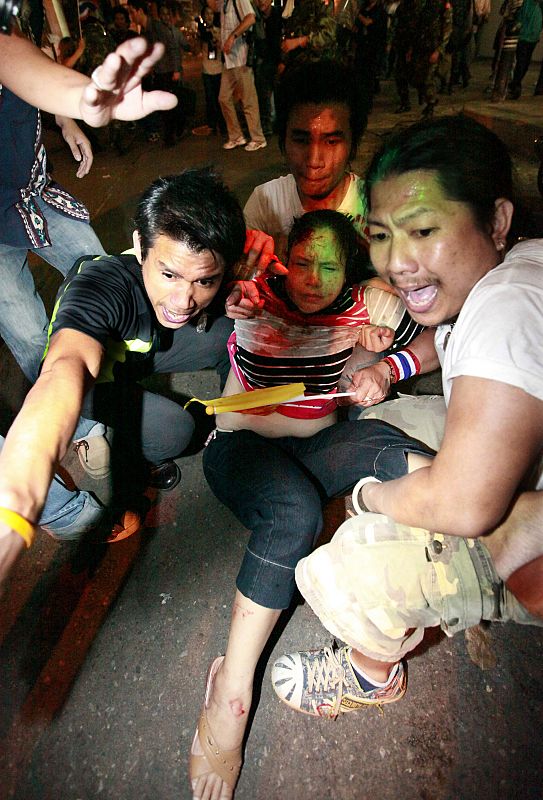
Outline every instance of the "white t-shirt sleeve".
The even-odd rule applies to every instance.
[[[267,198],[262,190],[264,186],[257,186],[248,199],[244,208],[244,215],[247,227],[251,229],[266,230],[266,226],[269,215],[267,212]]]
[[[236,4],[240,15],[242,20],[245,17],[250,14],[254,15],[255,12],[251,4],[250,0],[236,0]]]
[[[247,227],[264,231],[274,239],[276,256],[281,260],[285,259],[288,234],[294,218],[304,213],[298,196],[294,179],[292,175],[287,175],[270,181],[255,188],[245,205],[244,212]]]
[[[519,388],[543,401],[543,264],[529,265],[521,263],[512,264],[507,272],[500,267],[496,268],[494,275],[485,277],[473,290],[461,313],[449,341],[445,354],[443,368],[443,386],[445,396],[448,402],[453,379],[463,375],[499,381]]]
[[[370,321],[370,324],[386,326],[396,330],[405,312],[405,306],[399,297],[391,293],[376,287],[369,286],[365,288],[364,298]]]

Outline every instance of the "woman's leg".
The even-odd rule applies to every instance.
[[[241,747],[247,724],[252,700],[252,689],[255,670],[263,649],[281,612],[258,605],[237,590],[232,611],[230,633],[224,661],[215,677],[207,708],[207,717],[210,728],[221,750],[233,750]],[[232,797],[234,791],[218,776],[212,772],[191,782],[195,798],[209,797],[214,789],[218,800],[227,800]],[[203,752],[197,735],[193,743],[191,753],[198,756]]]
[[[268,608],[283,609],[289,606],[295,591],[294,571],[298,561],[311,551],[322,528],[322,500],[324,496],[306,468],[294,454],[285,450],[293,439],[268,439],[250,431],[218,432],[204,451],[203,460],[204,474],[215,496],[228,507],[251,533],[236,583],[239,591],[254,602]]]
[[[230,750],[241,747],[251,705],[254,674],[259,658],[282,609],[289,606],[294,590],[294,567],[303,553],[309,553],[322,526],[321,499],[305,470],[280,445],[277,440],[269,440],[247,431],[218,433],[204,453],[204,469],[207,480],[217,497],[231,509],[252,533],[238,579],[225,658],[214,680],[207,706],[207,722],[220,750]],[[232,796],[232,789],[211,771],[193,782],[194,797],[218,797],[224,800]],[[191,753],[198,756],[203,751],[196,736]]]
[[[329,498],[346,494],[361,477],[372,476],[383,482],[399,478],[414,468],[418,459],[419,465],[426,465],[428,456],[434,455],[435,451],[393,426],[379,420],[362,419],[339,422],[306,439],[289,439],[288,443],[298,461],[304,465],[322,490],[323,496]]]

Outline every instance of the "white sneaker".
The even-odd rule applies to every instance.
[[[223,149],[228,150],[233,149],[239,146],[245,145],[247,140],[242,137],[234,140],[229,140],[223,144]]]
[[[267,145],[267,141],[265,140],[262,142],[250,141],[246,146],[244,149],[248,152],[253,152],[260,149],[265,148]]]
[[[78,440],[73,443],[73,447],[85,472],[94,479],[101,479],[107,477],[110,473],[110,446],[105,436],[94,436]]]

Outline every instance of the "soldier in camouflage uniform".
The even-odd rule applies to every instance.
[[[373,474],[360,480],[352,492],[356,515],[339,527],[332,541],[297,563],[296,585],[328,630],[347,645],[290,653],[276,661],[271,678],[279,697],[293,708],[315,716],[337,717],[339,713],[399,700],[407,690],[402,659],[421,642],[426,627],[440,626],[448,636],[486,620],[543,626],[543,356],[540,345],[543,334],[543,240],[522,240],[503,258],[513,212],[511,158],[497,135],[467,117],[457,116],[420,123],[393,136],[371,163],[366,179],[371,195],[369,218],[371,259],[379,274],[394,284],[413,317],[421,324],[436,326],[435,348],[441,364],[446,417],[443,444],[433,461],[413,454],[406,438],[402,454],[404,475],[397,481],[378,483],[380,453]],[[425,418],[428,404],[423,401],[421,413]]]
[[[395,113],[403,113],[411,110],[409,98],[409,82],[408,73],[413,51],[413,43],[416,39],[419,16],[419,0],[401,0],[396,13],[396,23],[393,44],[396,53],[395,72],[395,81],[400,104]]]
[[[410,81],[417,90],[419,95],[419,102],[425,102],[423,116],[428,117],[432,116],[434,108],[437,103],[437,86],[440,63],[445,56],[446,49],[452,30],[452,8],[450,0],[418,0],[418,22],[416,35],[412,41],[413,47],[409,65]]]
[[[284,40],[282,44],[283,62],[284,66],[305,61],[318,61],[322,59],[334,59],[338,57],[337,46],[337,24],[332,14],[332,5],[326,6],[322,0],[296,0],[293,14],[285,21],[284,30]]]
[[[77,64],[77,70],[88,76],[90,76],[97,67],[102,64],[106,57],[115,50],[116,46],[115,41],[103,22],[102,22],[95,13],[86,16],[81,22],[82,35],[85,41],[85,50]]]

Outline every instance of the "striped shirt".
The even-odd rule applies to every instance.
[[[397,331],[397,344],[404,346],[423,330],[408,315],[400,298],[393,294],[378,288],[361,284],[345,288],[330,307],[313,314],[305,314],[297,309],[287,296],[284,276],[259,277],[255,281],[264,304],[260,316],[246,320],[237,320],[228,344],[231,363],[235,376],[246,390],[300,382],[305,383],[308,394],[335,393],[342,371],[358,340],[361,327],[365,325],[385,325]],[[330,400],[306,401],[279,406],[276,410],[286,416],[300,418],[317,418],[325,416],[336,409],[335,401],[331,396]]]

